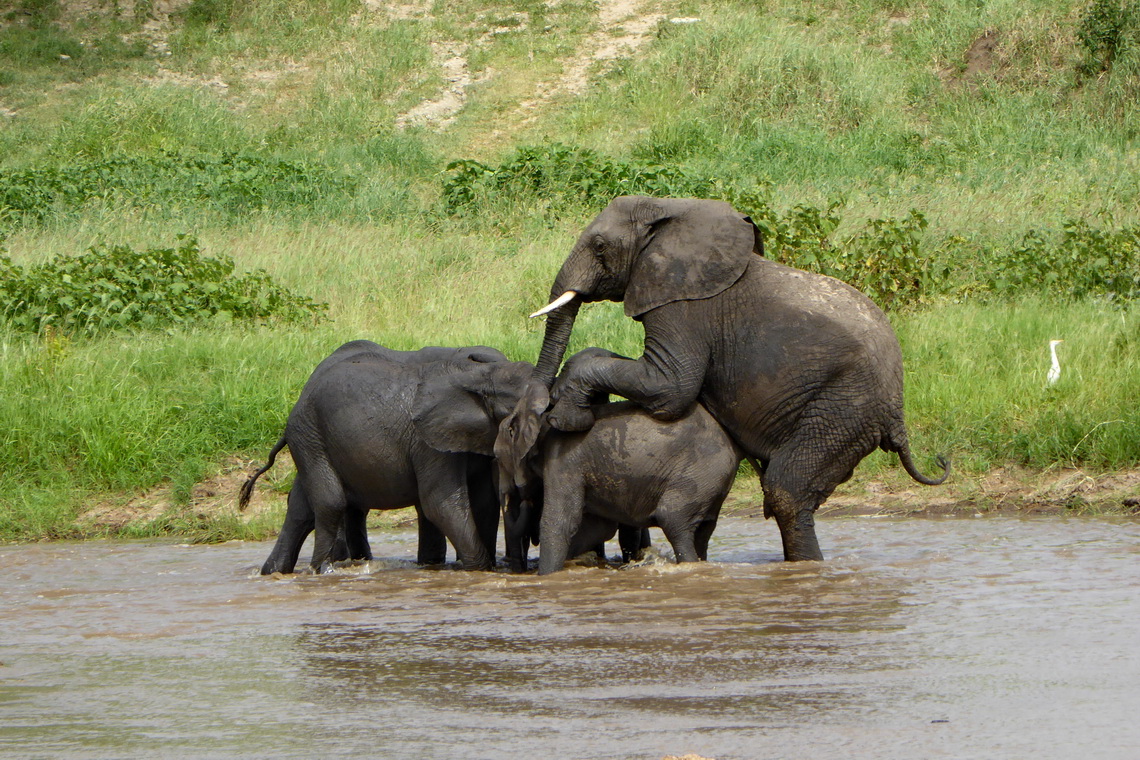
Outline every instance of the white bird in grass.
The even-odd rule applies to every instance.
[[[1061,369],[1057,353],[1057,345],[1065,341],[1061,339],[1050,340],[1051,366],[1047,374],[1047,385],[1053,385],[1057,383],[1061,374]]]

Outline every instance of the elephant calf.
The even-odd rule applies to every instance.
[[[289,496],[285,524],[261,573],[292,572],[306,536],[316,530],[311,566],[320,572],[335,558],[338,530],[344,530],[349,558],[368,558],[364,521],[368,510],[416,506],[421,522],[420,561],[442,562],[445,536],[455,547],[459,560],[467,570],[492,568],[498,521],[491,456],[499,422],[515,407],[534,369],[530,364],[510,362],[495,349],[424,349],[418,352],[394,352],[367,341],[355,341],[341,347],[315,369],[288,418],[285,431],[272,452],[268,464],[244,484],[239,504],[245,506],[256,478],[270,467],[276,454],[288,444],[298,471]]]
[[[539,574],[548,574],[560,570],[569,556],[585,551],[614,534],[619,525],[636,528],[661,527],[679,562],[706,560],[708,542],[743,455],[713,417],[699,404],[677,420],[668,422],[656,420],[642,408],[626,401],[593,406],[596,422],[587,432],[569,433],[548,428],[541,417],[550,400],[542,382],[533,381],[512,414],[501,422],[495,448],[500,470],[500,499],[507,488],[521,492],[521,520],[531,520],[532,501],[541,498]],[[508,523],[508,556],[520,549],[511,547],[511,527]],[[540,471],[541,484],[533,483],[535,470]],[[528,466],[528,459],[537,456],[537,466]],[[524,560],[526,542],[521,543]]]

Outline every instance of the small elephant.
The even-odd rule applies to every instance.
[[[343,529],[349,558],[370,557],[364,526],[367,510],[416,506],[421,526],[420,561],[441,562],[445,546],[438,530],[454,545],[461,564],[468,569],[492,568],[498,520],[491,455],[499,421],[514,408],[534,368],[530,364],[509,362],[493,348],[425,349],[421,352],[393,352],[365,341],[355,341],[343,346],[316,367],[288,418],[284,433],[271,453],[269,462],[243,485],[239,505],[247,503],[256,479],[271,466],[277,453],[288,444],[298,471],[289,496],[285,523],[261,573],[292,572],[306,536],[316,529],[311,567],[324,571],[336,556],[337,533]]]
[[[674,421],[658,421],[635,403],[619,402],[592,406],[595,422],[589,431],[578,433],[544,429],[542,414],[550,403],[544,384],[532,381],[513,413],[501,422],[494,450],[499,464],[500,494],[509,487],[520,491],[522,521],[534,518],[526,513],[535,508],[536,485],[528,461],[537,445],[541,469],[540,575],[560,571],[568,557],[589,549],[613,535],[620,525],[633,528],[623,545],[641,534],[639,529],[660,526],[680,563],[707,559],[707,545],[743,454],[711,415],[699,404]],[[508,556],[520,549],[511,547],[511,527],[508,520]],[[526,543],[521,550],[525,559]]]
[[[555,279],[549,305],[534,314],[550,313],[536,373],[551,390],[555,404],[548,416],[551,426],[567,431],[588,429],[593,422],[590,399],[599,391],[623,396],[663,420],[681,418],[699,401],[763,470],[764,513],[779,523],[786,560],[821,560],[813,513],[875,448],[897,453],[906,472],[919,483],[937,485],[948,477],[950,462],[940,456],[941,477],[925,477],[913,463],[903,412],[903,369],[901,349],[887,317],[872,301],[852,287],[832,278],[788,267],[764,258],[761,234],[750,218],[721,201],[628,196],[616,198],[584,229]],[[644,353],[638,360],[597,356],[558,373],[580,303],[600,300],[623,301],[626,315],[644,323]]]

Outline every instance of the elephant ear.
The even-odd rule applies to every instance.
[[[500,424],[498,434],[494,444],[494,455],[498,461],[502,490],[506,485],[503,479],[516,488],[522,488],[526,485],[527,473],[527,458],[537,443],[542,426],[542,416],[550,404],[549,394],[544,384],[532,379],[514,409]]]
[[[725,202],[705,200],[659,200],[650,206],[652,213],[645,221],[648,226],[646,244],[632,266],[624,299],[624,312],[634,319],[657,307],[679,300],[694,300],[712,297],[734,284],[744,272],[751,257],[762,250],[759,232],[750,218],[738,212]]]
[[[423,376],[417,386],[412,406],[412,422],[420,438],[433,449],[445,452],[466,452],[492,456],[498,422],[515,402],[533,370],[530,364],[497,362],[487,363],[473,363],[460,369],[447,372],[446,365],[428,365],[433,370]]]

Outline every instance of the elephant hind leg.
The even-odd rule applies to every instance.
[[[695,536],[695,547],[700,560],[707,561],[708,557],[708,545],[717,523],[717,514],[711,518],[704,520],[698,525]]]
[[[768,462],[762,479],[765,517],[775,517],[781,532],[785,559],[791,561],[824,559],[816,537],[814,514],[838,485],[848,479],[859,462],[878,446],[877,436],[869,433],[875,427],[865,420],[848,421],[841,425],[834,415],[817,410],[818,414],[803,416],[808,422],[798,429],[793,439],[772,456]]]
[[[344,528],[345,545],[344,550],[344,559],[369,561],[373,558],[367,536],[367,518],[368,510],[351,507],[346,510]],[[337,554],[341,552],[338,541]]]
[[[764,499],[764,513],[766,517],[775,517],[781,533],[785,561],[823,560],[823,556],[815,533],[814,512],[820,502],[789,490],[778,483],[767,482],[763,485]]]
[[[313,552],[310,565],[315,571],[324,572],[330,568],[337,547],[339,531],[344,528],[347,515],[347,499],[342,485],[331,468],[327,466],[317,467],[315,472],[305,474],[306,496],[315,516],[315,532]]]
[[[315,522],[313,512],[307,500],[301,479],[297,478],[288,496],[285,520],[271,553],[261,568],[261,575],[269,575],[275,573],[292,573],[295,568],[301,549],[308,535],[313,531]]]
[[[445,563],[447,546],[445,537],[442,531],[424,515],[423,509],[418,505],[416,505],[418,532],[417,564],[424,565],[441,565]]]
[[[672,547],[678,563],[702,561],[697,547],[695,535],[699,525],[702,509],[691,504],[692,497],[674,493],[668,493],[660,501],[654,513],[655,520]]]

